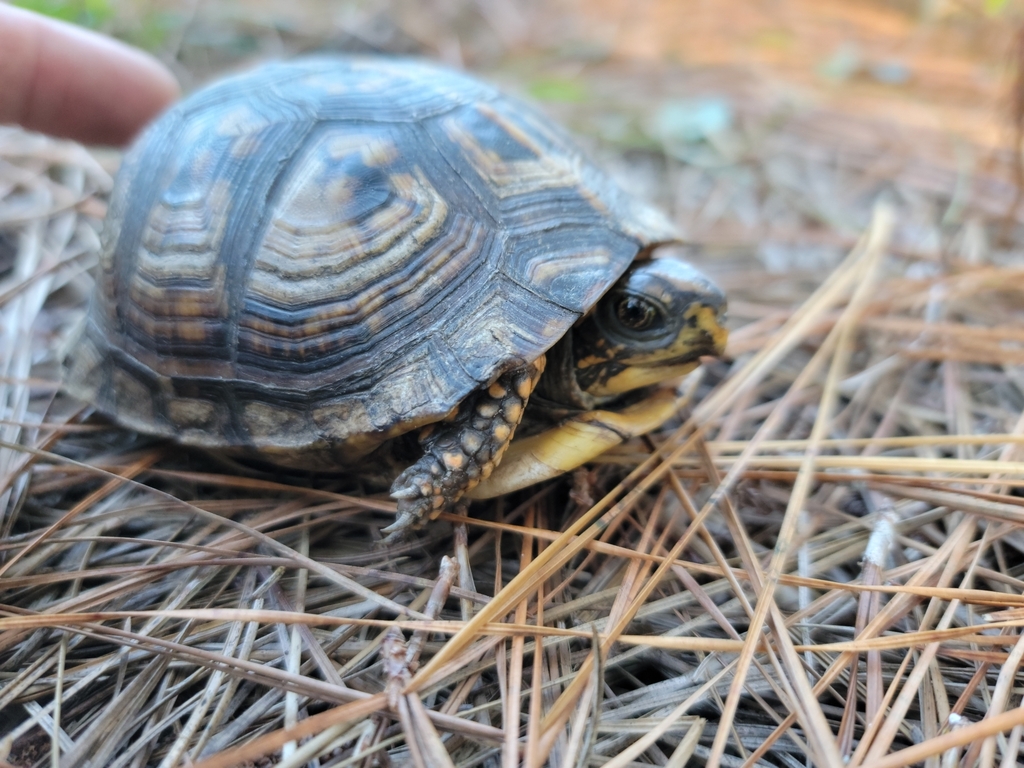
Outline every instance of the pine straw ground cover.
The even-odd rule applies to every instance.
[[[740,125],[726,144],[707,142],[698,155],[641,153],[621,163],[696,236],[747,232],[760,249],[718,249],[703,260],[730,292],[734,330],[727,360],[710,364],[680,385],[680,420],[569,479],[442,519],[400,545],[379,541],[394,507],[349,479],[274,477],[233,472],[207,457],[120,431],[58,393],[59,361],[83,312],[109,175],[85,150],[10,131],[0,134],[0,555],[0,757],[15,766],[557,765],[1010,766],[1018,763],[1024,716],[1017,673],[1024,650],[1024,501],[1016,490],[1024,485],[1024,307],[1019,224],[1001,218],[1016,202],[1006,157],[973,167],[913,136],[818,112],[754,131]]]

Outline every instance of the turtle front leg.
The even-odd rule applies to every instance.
[[[663,389],[657,391],[644,400],[618,411],[606,411],[598,410],[581,413],[544,432],[517,440],[498,469],[484,482],[467,494],[468,498],[483,499],[505,494],[568,472],[592,460],[609,449],[630,439],[657,429],[677,412],[676,397],[672,390]]]
[[[544,369],[545,358],[541,357],[532,363],[502,375],[489,387],[476,392],[465,400],[454,413],[444,420],[424,427],[419,436],[424,455],[396,478],[391,488],[391,495],[398,503],[398,520],[382,531],[393,533],[418,524],[432,516],[452,507],[465,493],[490,476],[505,452],[523,415],[527,403]]]

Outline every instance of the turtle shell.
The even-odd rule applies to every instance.
[[[676,235],[660,214],[623,193],[541,114],[470,77],[423,61],[379,58],[315,58],[271,65],[210,85],[176,106],[150,127],[124,159],[106,220],[97,294],[70,366],[71,391],[131,428],[205,447],[253,448],[266,453],[316,451],[362,456],[391,437],[442,418],[466,396],[507,370],[543,355],[598,299],[639,255]]]

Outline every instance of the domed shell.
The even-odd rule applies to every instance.
[[[326,451],[358,456],[400,433],[442,418],[472,391],[549,349],[647,247],[676,237],[661,215],[623,193],[542,115],[469,76],[419,61],[378,58],[316,58],[269,66],[210,85],[173,108],[150,128],[126,157],[114,190],[106,223],[96,298],[70,371],[71,390],[134,429],[206,447],[251,447],[265,452]]]

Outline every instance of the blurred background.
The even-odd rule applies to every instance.
[[[668,208],[691,240],[712,251],[725,272],[735,272],[732,257],[752,257],[768,271],[828,270],[865,226],[873,199],[887,193],[902,213],[895,246],[908,255],[929,260],[952,254],[972,261],[1002,256],[1017,243],[1017,147],[1024,108],[1017,77],[1024,3],[1011,0],[738,0],[726,4],[703,0],[398,0],[339,2],[292,0],[153,2],[122,0],[18,0],[17,5],[114,35],[148,50],[171,66],[187,91],[221,73],[265,59],[313,51],[370,51],[424,55],[466,68],[534,100],[572,128],[629,189]]]

